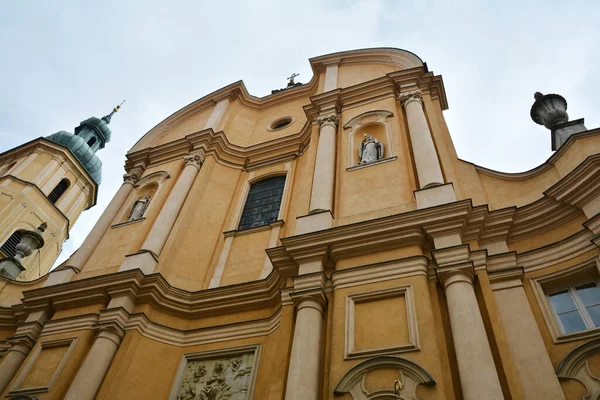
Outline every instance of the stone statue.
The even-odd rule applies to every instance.
[[[129,221],[137,220],[143,217],[144,213],[148,206],[151,198],[149,194],[146,194],[145,196],[137,199],[134,203],[131,209],[129,216]]]
[[[373,162],[383,158],[384,150],[383,143],[374,138],[369,134],[365,134],[358,151],[359,155],[359,164],[365,164]]]

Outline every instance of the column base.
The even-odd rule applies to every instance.
[[[296,222],[295,235],[299,235],[316,231],[328,229],[333,226],[333,217],[332,213],[328,210],[321,211],[315,212],[314,213],[299,217],[297,217]]]
[[[130,270],[138,268],[146,275],[151,274],[155,271],[156,266],[158,263],[158,258],[155,254],[148,250],[141,250],[136,253],[128,255],[126,257],[119,269],[119,271],[123,271]]]
[[[62,269],[58,270],[51,271],[48,277],[43,286],[46,287],[64,283],[70,282],[72,278],[75,274],[81,272],[74,267],[68,266]]]
[[[422,189],[414,191],[414,193],[418,209],[421,209],[456,202],[457,200],[452,183],[450,183]]]

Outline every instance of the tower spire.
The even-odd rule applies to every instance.
[[[123,102],[118,105],[114,108],[113,109],[111,113],[103,117],[102,120],[106,122],[106,124],[109,124],[113,115],[117,112],[118,112],[122,105],[123,104],[124,104],[126,100],[123,101]]]

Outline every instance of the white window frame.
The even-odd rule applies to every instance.
[[[583,280],[570,285],[555,289],[546,293],[547,300],[562,334],[571,334],[566,332],[559,315],[552,303],[551,296],[561,292],[568,291],[575,304],[576,309],[585,324],[587,329],[582,331],[570,332],[574,333],[587,331],[593,329],[600,328],[600,326],[596,326],[590,316],[577,291],[577,287],[578,287],[592,283],[596,285],[596,287],[600,288],[600,280],[596,279],[592,279],[588,280]]]

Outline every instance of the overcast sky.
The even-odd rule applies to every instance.
[[[111,122],[112,141],[98,153],[104,164],[97,206],[85,212],[72,230],[58,262],[65,260],[81,243],[122,182],[124,154],[146,132],[176,110],[221,87],[242,78],[252,95],[263,96],[286,84],[285,78],[293,72],[301,73],[297,80],[305,83],[312,78],[308,58],[338,51],[370,47],[396,47],[410,50],[426,61],[430,70],[443,76],[450,109],[444,113],[460,158],[493,169],[511,172],[525,171],[540,164],[551,155],[549,130],[530,121],[529,112],[535,91],[558,93],[566,98],[571,119],[585,117],[587,129],[600,126],[599,100],[600,78],[596,70],[600,62],[600,1],[586,1],[413,1],[238,1],[45,1],[21,0],[1,2],[0,24],[0,151],[5,151],[30,140],[62,130],[70,131],[88,116],[103,116],[124,99],[128,101]]]

